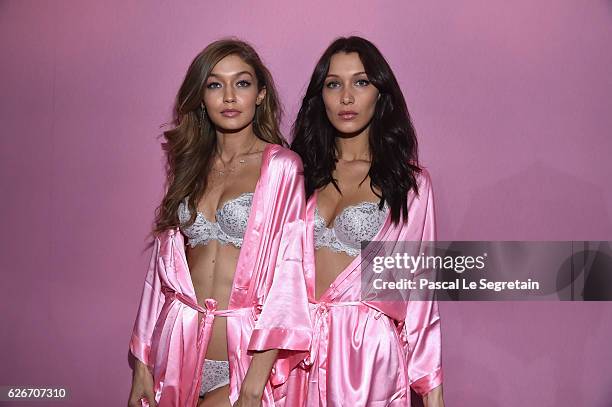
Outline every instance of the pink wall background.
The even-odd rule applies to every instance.
[[[440,239],[612,240],[612,166],[609,156],[612,149],[612,2],[600,0],[587,2],[547,0],[433,2],[427,1],[295,2],[29,1],[0,1],[0,117],[1,129],[0,172],[2,232],[0,244],[2,263],[0,385],[67,386],[72,395],[69,403],[36,403],[42,405],[125,405],[131,381],[126,352],[148,257],[144,241],[163,190],[162,155],[159,144],[160,124],[169,120],[173,97],[193,56],[213,39],[235,34],[252,42],[272,70],[286,107],[285,130],[293,119],[316,59],[333,37],[355,33],[373,40],[387,57],[401,83],[420,138],[422,161],[431,171],[436,192]],[[612,303],[442,303],[445,382],[446,406],[612,406]]]

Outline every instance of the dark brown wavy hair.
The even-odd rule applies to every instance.
[[[252,46],[241,40],[230,38],[213,42],[196,56],[189,67],[177,95],[174,109],[173,128],[163,133],[165,141],[162,145],[167,158],[166,171],[166,193],[161,203],[156,210],[153,234],[179,226],[177,211],[180,203],[185,197],[189,197],[188,204],[192,216],[188,224],[194,223],[196,213],[196,204],[201,198],[207,186],[207,177],[213,162],[213,157],[216,152],[216,133],[214,125],[207,116],[202,114],[202,105],[204,85],[214,66],[222,59],[230,55],[236,55],[253,68],[257,81],[258,89],[266,88],[266,96],[256,109],[253,125],[255,136],[267,142],[276,144],[287,145],[280,132],[281,107],[276,89],[271,75]]]

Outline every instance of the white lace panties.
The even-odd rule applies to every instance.
[[[225,361],[211,360],[205,359],[203,369],[201,386],[199,395],[201,397],[211,391],[229,384],[229,362]]]

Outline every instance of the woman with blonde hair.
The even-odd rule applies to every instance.
[[[129,405],[178,406],[272,406],[291,368],[304,358],[311,339],[306,291],[302,268],[302,242],[304,234],[305,201],[301,160],[287,148],[279,131],[280,107],[271,75],[251,46],[241,41],[231,39],[213,42],[194,59],[181,86],[176,100],[174,128],[165,132],[167,164],[167,191],[157,211],[153,252],[129,348],[136,359]]]

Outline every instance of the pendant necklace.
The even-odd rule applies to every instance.
[[[232,167],[226,168],[226,164],[223,161],[220,155],[219,154],[219,158],[223,165],[223,169],[215,169],[215,172],[216,170],[218,176],[223,176],[228,172],[231,174],[236,172],[237,165],[236,167],[235,163]],[[255,139],[249,148],[244,155],[246,156],[251,153],[257,141],[257,137]],[[238,162],[241,166],[245,165],[247,161],[246,158],[242,158],[238,160]]]

